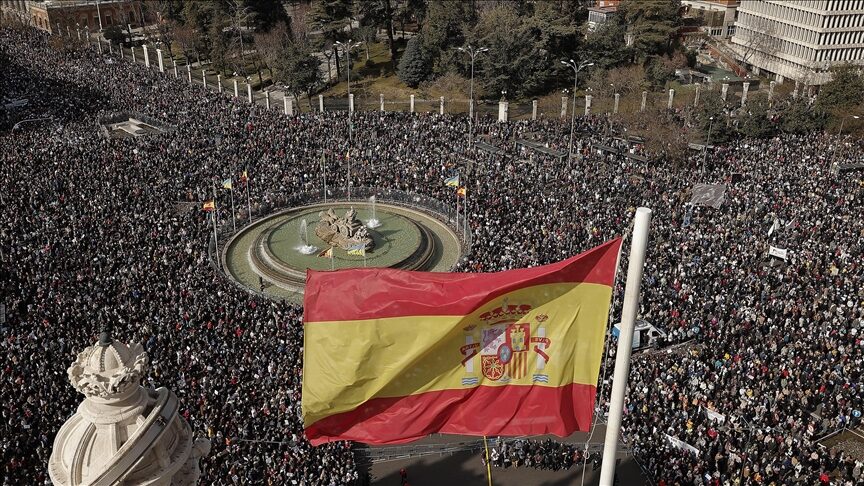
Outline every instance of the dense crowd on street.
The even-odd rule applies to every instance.
[[[862,146],[824,134],[735,140],[709,153],[704,175],[700,152],[680,167],[613,137],[605,116],[578,117],[573,163],[515,146],[515,139],[530,137],[566,154],[570,120],[477,121],[472,128],[480,139],[505,153],[467,152],[468,120],[463,116],[382,112],[354,112],[351,185],[412,192],[451,202],[454,190],[441,182],[458,170],[468,188],[468,218],[475,245],[454,271],[486,272],[552,263],[628,232],[636,206],[650,206],[654,212],[639,317],[666,332],[666,346],[633,355],[622,437],[654,482],[665,485],[855,485],[864,483],[862,456],[816,442],[829,431],[860,426],[864,400],[864,233],[861,174],[829,174],[830,159],[861,160]],[[347,185],[348,118],[345,112],[305,113],[292,117],[219,94],[113,55],[50,43],[42,34],[0,29],[0,93],[6,100],[27,99],[27,104],[0,115],[0,303],[5,304],[5,320],[0,322],[0,469],[4,485],[48,484],[46,466],[55,434],[80,401],[63,370],[109,324],[121,341],[143,342],[153,364],[144,385],[166,386],[178,394],[191,428],[208,436],[214,448],[202,462],[202,484],[361,485],[367,476],[347,441],[312,448],[303,436],[300,408],[302,308],[239,289],[211,265],[207,245],[212,229],[201,207],[217,181],[231,178],[240,191],[239,175],[246,169],[253,213],[292,204],[297,193],[320,189],[322,153],[333,198]],[[492,465],[564,470],[583,463],[582,447],[523,440],[495,448]],[[171,125],[167,133],[139,138],[105,138],[97,121],[117,112],[141,113]],[[695,182],[726,184],[725,200],[719,208],[687,205]],[[598,385],[598,417],[606,412],[615,348],[610,341]],[[616,285],[611,321],[618,322],[623,284]],[[769,245],[789,250],[787,261],[767,257]],[[591,143],[620,148],[620,154],[598,153]],[[217,206],[230,208],[229,191],[219,190]],[[228,228],[230,211],[220,211],[219,223]],[[630,153],[649,156],[648,163],[625,156]]]

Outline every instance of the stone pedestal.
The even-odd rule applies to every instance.
[[[353,113],[354,111],[354,95],[355,94],[351,93],[348,98],[349,112]]]
[[[590,115],[591,111],[592,102],[593,98],[592,95],[586,95],[585,98],[585,106],[584,115],[586,116]]]
[[[293,101],[287,93],[283,96],[284,114],[289,116],[293,116]]]
[[[383,94],[379,94],[380,110],[381,112],[385,111],[384,102],[384,96]]]
[[[323,95],[318,94],[320,95],[318,96],[319,102],[319,110],[320,112],[324,112],[324,102]]]
[[[247,93],[248,101],[249,103],[253,103],[253,95],[252,91],[251,84],[247,82]]]
[[[222,93],[223,91],[223,87],[221,78],[221,74],[217,74],[217,89],[219,93]]]
[[[265,91],[264,93],[265,97],[265,106],[267,110],[270,110],[271,106],[270,99],[270,93],[269,91]]]
[[[415,96],[416,95],[412,94],[410,96],[410,113],[414,113],[415,111]]]
[[[770,81],[769,85],[768,98],[769,104],[772,102],[773,98],[774,91],[776,83],[775,81]]]
[[[534,99],[536,100],[532,100],[532,120],[536,120],[537,118],[538,104],[538,100]]]
[[[189,84],[190,84],[191,86],[192,82],[191,65],[188,65],[187,63],[187,79]]]
[[[233,81],[234,94],[235,98],[239,98],[239,93],[238,84],[236,79],[231,80]]]
[[[721,96],[722,100],[726,101],[728,93],[729,85],[730,84],[724,83],[721,86]]]
[[[142,46],[144,55],[144,62],[145,66],[149,68],[150,67],[149,54],[148,48],[146,44]]]
[[[509,102],[501,100],[503,101],[499,101],[498,118],[498,122],[507,122],[509,113]]]
[[[674,89],[669,89],[668,92],[667,110],[673,110],[673,106],[675,91]]]
[[[135,46],[131,47],[131,55],[133,62],[137,62],[135,51]],[[79,32],[80,34],[80,31]]]
[[[743,90],[742,95],[741,104],[743,107],[746,103],[748,95],[750,83],[748,82],[744,82],[743,85]]]
[[[620,94],[615,92],[614,97],[613,114],[618,114],[619,110],[620,96]]]
[[[696,84],[695,87],[694,106],[694,107],[698,106],[698,103],[700,95],[700,84]]]
[[[206,70],[202,70],[202,80],[203,86],[206,90],[207,86],[207,83]]]
[[[641,104],[640,111],[643,112],[645,111],[647,102],[647,91],[643,91],[642,94]]]
[[[157,51],[157,56],[159,71],[164,74],[164,67],[162,50],[157,48],[156,53]]]
[[[561,118],[565,118],[567,114],[568,97],[564,96],[562,96],[561,101],[561,109],[560,116]]]
[[[443,96],[441,96],[440,99],[439,109],[439,113],[440,115],[444,115],[444,106],[445,100]]]

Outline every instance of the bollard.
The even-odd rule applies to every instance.
[[[164,73],[163,55],[161,49],[157,49],[157,57],[159,69],[160,73]]]
[[[721,87],[721,96],[722,100],[726,101],[728,93],[729,84],[727,83],[723,83]]]
[[[223,91],[223,87],[221,78],[221,74],[217,74],[217,88],[219,93],[221,94]]]
[[[253,103],[253,96],[252,91],[251,84],[247,82],[247,89],[248,101],[249,103]]]
[[[187,64],[187,78],[190,85],[192,84],[191,65]]]
[[[172,60],[173,64],[173,69],[175,77],[175,79],[177,79],[179,78],[176,60]]]
[[[669,89],[668,94],[667,110],[671,110],[673,109],[673,105],[675,90],[673,89]]]
[[[269,91],[265,91],[265,106],[268,111],[269,111],[271,107],[270,98],[270,93]]]
[[[534,99],[536,100],[532,100],[532,120],[536,120],[537,118],[538,100]]]
[[[319,93],[319,108],[320,112],[324,112],[324,102],[323,95],[320,95]]]
[[[615,92],[614,97],[614,101],[613,114],[618,114],[620,98],[620,94]]]
[[[412,94],[410,96],[410,113],[414,113],[415,109],[415,96],[416,95]]]
[[[592,99],[593,99],[592,95],[586,95],[585,98],[585,108],[584,115],[587,116],[591,113],[591,107]]]
[[[508,116],[509,102],[501,100],[503,101],[499,101],[499,107],[498,122],[508,122]]]
[[[354,111],[354,94],[350,92],[348,101],[349,103],[349,108],[348,106],[349,112],[353,113]]]
[[[384,96],[383,94],[379,94],[380,106],[380,110],[381,112],[385,111],[384,102]]]
[[[565,118],[567,114],[568,97],[564,96],[562,96],[561,101],[561,109],[560,116],[561,118]]]
[[[744,82],[742,86],[743,88],[741,103],[742,108],[744,106],[747,100],[750,83],[748,82]]]
[[[135,46],[131,47],[131,55],[133,63],[137,61],[135,53]]]
[[[239,97],[238,84],[236,79],[233,80],[234,94],[235,98],[237,98]]]
[[[150,67],[149,54],[148,46],[146,44],[142,46],[144,55],[144,61],[145,67]]]
[[[206,72],[207,71],[202,69],[202,78],[203,86],[206,90],[207,87],[207,83]]]
[[[444,114],[444,102],[445,104],[444,97],[442,96],[440,97],[439,114],[442,115]]]

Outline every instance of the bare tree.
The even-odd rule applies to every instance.
[[[760,17],[756,17],[753,22],[739,26],[736,32],[736,37],[741,37],[744,42],[738,44],[741,48],[741,62],[749,64],[753,57],[758,54],[766,56],[773,56],[779,49],[781,41],[777,35],[775,23],[767,19]]]
[[[246,65],[244,39],[245,32],[253,19],[253,13],[243,0],[229,0],[229,16],[230,26],[233,37],[231,42],[232,46],[239,48],[240,62],[240,73],[246,76]]]

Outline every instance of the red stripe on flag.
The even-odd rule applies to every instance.
[[[363,320],[405,316],[468,315],[483,304],[497,297],[525,287],[546,284],[580,282],[612,286],[621,239],[617,238],[572,258],[549,265],[494,273],[456,273],[414,272],[380,268],[361,268],[327,272],[307,271],[304,305],[304,319],[306,323]],[[338,305],[334,305],[334,299],[338,300]]]
[[[577,431],[589,431],[597,388],[592,385],[570,384],[560,387],[513,385],[497,387],[481,386],[467,389],[430,392],[402,397],[372,399],[354,410],[324,418],[306,428],[305,433],[313,446],[336,440],[350,440],[371,444],[396,444],[414,441],[433,433],[472,435],[509,436],[553,434],[564,438]]]

